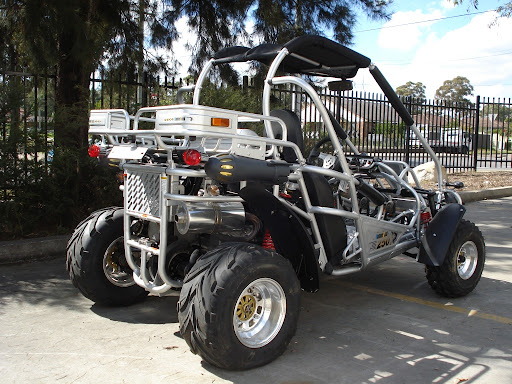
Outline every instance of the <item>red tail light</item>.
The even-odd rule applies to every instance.
[[[201,159],[201,154],[197,150],[191,149],[187,149],[183,154],[183,159],[186,164],[192,166],[198,165],[200,163]]]
[[[95,158],[99,157],[100,153],[100,148],[98,145],[94,144],[88,148],[88,153],[90,157]]]

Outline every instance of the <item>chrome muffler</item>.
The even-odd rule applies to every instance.
[[[183,235],[190,233],[218,234],[231,235],[244,229],[246,219],[243,204],[239,202],[209,202],[205,203],[187,202],[183,202],[178,205],[174,218],[178,232]]]

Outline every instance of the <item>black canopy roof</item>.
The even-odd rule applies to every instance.
[[[366,68],[372,63],[370,59],[340,44],[326,38],[314,35],[304,35],[296,38],[283,45],[277,44],[262,44],[253,48],[243,47],[238,46],[226,48],[214,54],[215,64],[235,62],[257,61],[269,65],[282,48],[287,48],[290,53],[283,61],[280,68],[286,72],[347,79],[355,76],[359,68]]]

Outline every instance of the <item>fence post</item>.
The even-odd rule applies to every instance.
[[[144,71],[143,74],[143,81],[141,87],[142,85],[142,92],[141,107],[147,107],[148,105],[148,91],[149,85],[148,76],[148,72]]]
[[[477,171],[478,163],[478,139],[479,131],[480,109],[480,97],[481,96],[477,95],[476,100],[476,121],[474,127],[474,131],[473,150],[473,154],[474,160],[473,158],[474,163],[473,168],[476,172]]]
[[[405,138],[405,163],[409,164],[410,160],[410,126],[407,125],[406,133]],[[405,101],[406,101],[406,106],[408,106],[408,110],[411,115],[412,101],[412,97],[408,96]]]
[[[341,119],[341,114],[342,100],[342,96],[343,90],[342,92],[341,90],[336,92],[337,99],[336,112],[336,118],[339,123],[342,124]]]
[[[90,81],[91,87],[91,99],[90,108],[93,109],[95,108],[96,97],[95,92],[95,71],[93,71],[91,75]]]

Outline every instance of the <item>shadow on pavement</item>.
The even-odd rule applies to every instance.
[[[28,304],[67,307],[82,311],[87,310],[86,305],[91,302],[84,298],[71,282],[65,269],[65,262],[61,259],[54,259],[20,265],[6,265],[0,266],[0,308],[9,303],[21,303]]]
[[[96,304],[92,305],[91,310],[95,314],[113,321],[135,324],[160,324],[177,323],[178,321],[176,306],[178,299],[177,295],[168,297],[149,297],[143,302],[133,305],[125,307],[107,307]]]
[[[471,318],[461,314],[432,309],[390,298],[384,298],[351,289],[344,292],[328,283],[322,290],[315,294],[302,294],[302,310],[297,333],[283,355],[275,361],[263,367],[241,372],[231,372],[216,368],[203,361],[202,366],[214,375],[234,383],[246,384],[277,381],[282,384],[337,383],[457,383],[478,381],[492,370],[500,368],[506,371],[512,357],[512,348],[508,340],[502,340],[503,335],[511,326],[483,319]],[[502,286],[503,282],[487,282],[487,286]]]

